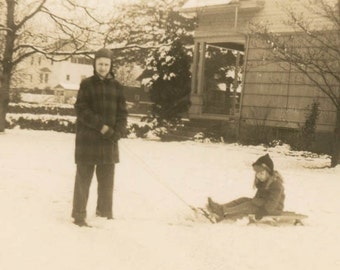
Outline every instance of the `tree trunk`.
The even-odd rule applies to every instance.
[[[7,14],[6,18],[7,28],[11,30],[6,31],[5,42],[5,46],[3,55],[2,68],[2,74],[0,82],[0,132],[4,132],[6,125],[6,116],[8,109],[9,99],[10,83],[12,75],[13,69],[13,60],[14,44],[16,37],[16,33],[17,29],[15,23],[14,17],[15,9],[15,1],[6,1],[7,5]]]
[[[9,98],[9,81],[8,74],[3,74],[0,85],[1,85],[0,90],[0,132],[4,132],[6,127],[6,115],[8,110]]]
[[[1,92],[0,97],[0,132],[4,132],[6,127],[6,115],[8,108],[9,99],[2,93]],[[0,91],[2,92],[2,90]]]
[[[332,152],[331,166],[334,167],[340,164],[340,107],[337,107],[336,124],[334,135],[333,154]]]

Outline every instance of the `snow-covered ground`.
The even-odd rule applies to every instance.
[[[73,161],[74,135],[53,132],[20,130],[14,129],[0,136],[0,270],[7,270],[106,270],[110,269],[171,270],[195,270],[290,269],[327,270],[340,269],[340,167],[328,169],[328,157],[304,157],[303,153],[291,152],[285,147],[266,149],[262,147],[248,147],[231,144],[216,144],[189,142],[161,142],[136,139],[125,139],[120,142],[121,162],[117,167],[116,174],[114,211],[116,220],[111,221],[95,217],[94,213],[96,200],[96,180],[93,181],[88,208],[88,221],[93,228],[80,228],[74,225],[70,219],[75,168]],[[286,209],[308,214],[305,226],[246,226],[246,219],[233,223],[224,222],[212,225],[192,212],[188,205],[205,206],[207,195],[222,203],[241,196],[252,196],[254,192],[252,188],[253,174],[250,164],[265,152],[269,152],[275,163],[276,168],[284,175],[286,191]]]

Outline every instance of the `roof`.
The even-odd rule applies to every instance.
[[[51,70],[49,68],[45,67],[43,68],[41,68],[40,71],[43,72],[51,72]]]
[[[61,89],[68,90],[79,90],[79,84],[65,83],[59,83],[58,85],[53,88],[53,89],[58,90],[63,90]]]
[[[222,6],[227,5],[235,1],[233,0],[189,0],[182,6],[181,11],[195,11],[199,8],[209,7],[216,6]]]
[[[180,12],[185,13],[194,13],[198,11],[198,10],[209,9],[213,9],[217,10],[227,8],[238,7],[242,10],[257,10],[262,9],[266,1],[262,0],[189,0],[180,8]]]

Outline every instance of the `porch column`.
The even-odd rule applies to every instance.
[[[199,51],[200,44],[199,42],[195,42],[194,46],[193,59],[192,79],[191,89],[191,93],[193,94],[197,94],[197,90],[198,70],[198,66],[200,55],[200,49]]]
[[[239,65],[240,61],[240,53],[238,50],[236,58],[235,71],[234,79],[233,83],[233,87],[232,104],[230,114],[233,115],[237,114],[236,113],[236,103],[237,93],[237,89],[239,85],[238,79],[238,74],[240,69]]]
[[[190,110],[189,109],[189,114],[193,116],[196,115],[200,115],[202,112],[203,97],[204,79],[204,73],[205,51],[206,43],[204,42],[195,42],[194,53],[193,65],[192,86],[191,100],[192,104]]]
[[[201,45],[200,52],[199,50],[200,55],[198,69],[198,79],[197,92],[200,96],[201,95],[203,94],[204,82],[205,78],[204,73],[205,60],[206,46],[206,42],[203,42],[199,45]]]

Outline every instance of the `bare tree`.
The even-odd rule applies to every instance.
[[[94,38],[103,34],[105,22],[101,22],[91,15],[91,10],[84,6],[79,5],[73,0],[64,0],[58,2],[58,8],[55,8],[56,1],[48,0],[30,1],[0,0],[0,12],[4,15],[0,20],[0,124],[0,133],[5,130],[5,121],[9,100],[12,77],[18,64],[34,54],[39,53],[54,61],[61,61],[70,57],[75,54],[88,54],[92,52],[91,45],[95,41],[99,42],[99,38]]]
[[[141,0],[128,4],[121,4],[117,6],[107,6],[105,17],[100,11],[81,4],[80,0],[23,0],[19,1],[11,0],[0,0],[0,13],[5,15],[0,18],[0,132],[4,131],[6,114],[9,101],[9,94],[12,78],[18,64],[34,54],[39,53],[54,61],[62,61],[76,54],[89,55],[100,46],[106,46],[114,50],[116,64],[121,65],[127,62],[144,63],[145,59],[151,50],[160,46],[171,43],[171,39],[180,33],[190,40],[193,36],[185,29],[193,30],[193,21],[182,17],[176,12],[176,8],[182,4],[183,0]]]
[[[318,0],[306,0],[304,6],[309,13],[298,12],[302,9],[296,9],[292,6],[283,7],[288,17],[286,24],[294,31],[288,34],[280,34],[272,32],[269,26],[264,24],[252,24],[252,33],[267,44],[268,53],[265,57],[264,61],[271,61],[279,63],[288,63],[290,68],[294,69],[302,74],[325,95],[326,95],[334,106],[336,111],[336,120],[335,124],[333,149],[331,165],[335,166],[340,163],[340,69],[339,65],[340,53],[340,20],[339,7],[340,1]],[[317,24],[315,18],[322,18],[324,23]]]

